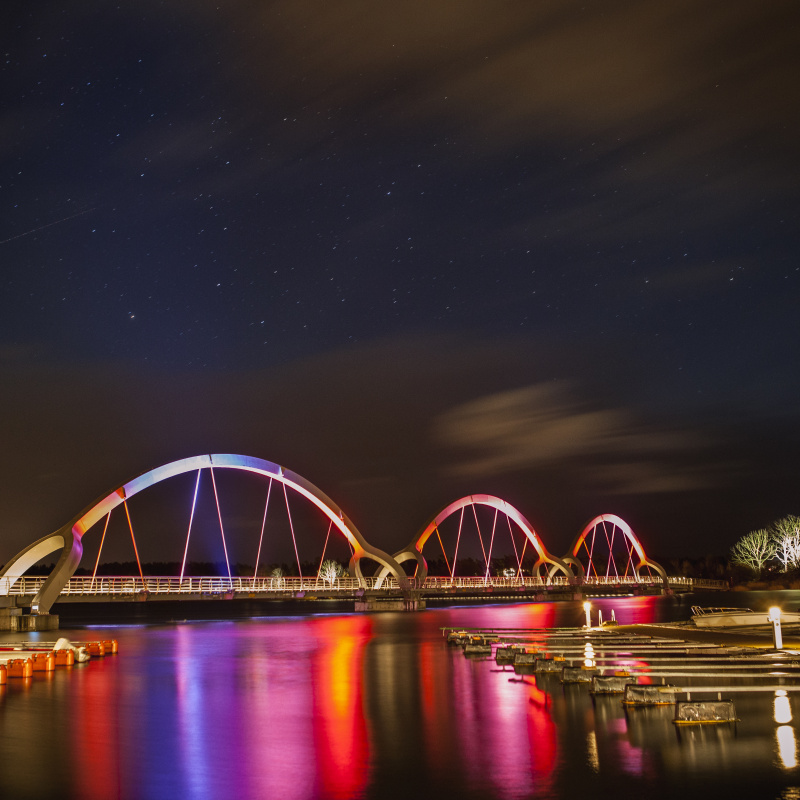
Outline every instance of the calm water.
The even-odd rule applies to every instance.
[[[61,632],[77,640],[117,637],[121,654],[27,682],[13,681],[0,692],[0,798],[208,798],[287,798],[396,798],[763,797],[800,798],[797,723],[777,724],[771,696],[736,699],[739,724],[679,730],[672,723],[673,708],[624,710],[618,697],[591,698],[585,686],[563,686],[551,675],[518,683],[489,660],[469,660],[442,640],[440,626],[534,627],[581,624],[582,612],[578,603],[439,608],[415,614],[276,616],[253,619],[83,628]],[[596,603],[623,622],[686,618],[687,606],[669,598],[626,598]],[[793,718],[800,718],[799,700],[791,699]]]

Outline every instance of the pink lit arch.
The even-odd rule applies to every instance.
[[[619,516],[611,514],[600,514],[587,524],[575,540],[568,553],[563,559],[585,577],[601,577],[610,578],[631,575],[639,579],[639,570],[644,567],[648,567],[659,576],[667,586],[668,581],[666,573],[658,563],[648,559],[643,546],[628,523]],[[621,536],[625,550],[625,564],[617,564],[613,556],[613,547],[618,534]],[[604,569],[604,576],[600,574],[595,558],[595,552],[604,553],[608,552]],[[588,558],[589,567],[588,572],[581,561],[578,556]],[[599,538],[600,546],[595,548]],[[608,548],[606,552],[604,545]]]
[[[447,505],[429,522],[422,528],[408,546],[393,555],[398,564],[412,560],[417,562],[416,579],[421,582],[427,575],[427,562],[421,553],[428,539],[438,528],[442,521],[452,514],[472,505],[481,505],[493,508],[515,522],[522,531],[539,556],[533,568],[535,573],[541,565],[550,565],[552,575],[561,572],[570,578],[574,575],[566,561],[550,554],[546,549],[529,521],[512,505],[498,497],[484,494],[467,495]],[[379,584],[388,575],[388,571],[384,567],[378,571]]]

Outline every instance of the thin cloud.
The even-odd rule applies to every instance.
[[[582,473],[584,463],[592,464],[592,480],[611,493],[647,493],[685,490],[709,485],[710,476],[679,474],[671,464],[677,455],[696,452],[708,444],[707,438],[692,431],[675,431],[644,425],[625,409],[593,409],[575,400],[562,388],[548,384],[540,384],[486,396],[449,410],[437,419],[435,425],[436,438],[442,443],[460,451],[459,460],[448,469],[455,476],[479,476],[536,469],[569,467]]]

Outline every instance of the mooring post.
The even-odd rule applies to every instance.
[[[773,640],[775,649],[782,649],[783,644],[782,642],[781,619],[781,609],[778,607],[771,607],[769,610],[769,618],[773,626]]]

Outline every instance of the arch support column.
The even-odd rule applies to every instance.
[[[61,549],[61,554],[55,567],[33,599],[32,614],[47,614],[63,589],[79,565],[83,550],[81,540],[81,534],[69,528],[57,531],[34,542],[14,557],[0,572],[0,592],[7,595],[12,587],[36,562]]]

